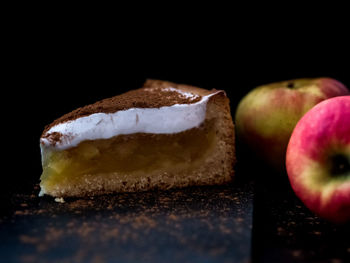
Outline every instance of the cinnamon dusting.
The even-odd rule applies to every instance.
[[[49,125],[46,126],[41,137],[49,140],[53,144],[59,143],[62,139],[62,134],[57,132],[47,133],[52,127],[62,123],[74,120],[78,118],[90,115],[96,113],[113,113],[131,108],[157,108],[167,106],[171,106],[175,104],[191,104],[200,101],[203,95],[204,96],[212,93],[217,90],[207,90],[187,85],[177,84],[165,81],[157,80],[147,80],[142,88],[134,90],[109,98],[97,102],[77,109],[57,119]]]

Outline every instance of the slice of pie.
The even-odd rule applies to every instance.
[[[46,194],[56,197],[79,196],[88,196],[116,192],[129,192],[190,186],[222,184],[230,181],[233,176],[233,166],[235,158],[234,128],[230,112],[229,101],[223,90],[208,90],[186,85],[180,85],[160,80],[148,80],[141,89],[134,90],[75,110],[61,117],[46,127],[40,139],[43,171],[41,178],[41,195]]]

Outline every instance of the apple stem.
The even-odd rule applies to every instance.
[[[332,158],[331,174],[336,175],[343,175],[347,173],[350,173],[350,160],[346,156],[339,154],[335,155]]]
[[[294,84],[295,83],[291,82],[287,84],[287,88],[291,88],[290,89],[294,88]]]

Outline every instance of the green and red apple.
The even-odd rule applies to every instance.
[[[343,96],[326,100],[318,104],[305,114],[297,124],[291,136],[288,146],[286,156],[286,167],[291,185],[296,194],[309,209],[322,217],[334,222],[345,222],[350,221],[350,96]]]
[[[243,98],[239,104],[236,112],[235,121],[237,133],[237,138],[246,145],[263,160],[273,167],[278,171],[285,171],[285,155],[289,139],[295,126],[302,116],[315,105],[322,101],[333,97],[346,95],[350,94],[349,90],[339,81],[329,78],[313,78],[309,79],[299,79],[274,83],[257,87],[250,92]]]

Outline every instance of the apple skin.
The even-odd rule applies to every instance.
[[[350,91],[341,83],[336,80],[329,78],[313,78],[309,79],[298,79],[269,84],[257,87],[250,92],[243,98],[239,104],[236,112],[235,121],[237,133],[237,139],[245,145],[255,154],[278,172],[285,172],[285,154],[290,137],[295,126],[300,119],[307,111],[320,102],[331,97],[341,96],[350,94]]]
[[[350,221],[350,96],[343,96],[326,100],[318,104],[305,114],[297,124],[291,136],[288,146],[286,156],[286,166],[289,179],[294,192],[309,209],[320,216],[333,222],[341,223]]]

